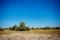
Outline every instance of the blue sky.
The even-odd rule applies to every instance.
[[[59,3],[60,5],[59,0],[1,0],[0,3],[1,3],[0,7],[1,5],[0,10],[1,8],[0,17],[0,27],[10,27],[14,25],[15,24],[19,26],[20,22],[22,22],[22,21],[26,23],[26,26],[35,27],[39,27],[52,26],[50,27],[54,26],[52,27],[59,26],[60,26],[59,24],[60,22],[59,10],[60,12],[59,6],[60,8]]]

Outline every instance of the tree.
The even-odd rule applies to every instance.
[[[37,27],[36,29],[41,29]]]
[[[28,26],[27,28],[24,22],[21,22],[19,27],[20,31],[29,31],[28,28]]]
[[[15,25],[10,29],[17,31],[18,31],[18,27],[19,26]]]
[[[44,29],[44,30],[48,29],[52,29],[48,26],[42,29]]]
[[[34,27],[30,28],[35,30],[35,28]]]
[[[0,31],[4,31],[4,29],[2,28],[0,28]]]
[[[21,22],[20,24],[20,28],[25,28],[26,27],[24,22]]]
[[[29,31],[31,29],[28,27],[25,28]]]
[[[60,27],[56,27],[55,29],[60,29]]]

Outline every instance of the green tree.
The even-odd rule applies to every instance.
[[[51,29],[49,26],[45,26],[47,27],[43,28],[44,30]]]
[[[20,28],[25,28],[26,27],[24,22],[21,22],[20,24]]]
[[[27,28],[24,22],[21,22],[19,27],[20,31],[27,31],[28,30],[28,26]]]
[[[29,31],[30,29],[29,25],[28,27],[25,28]]]
[[[41,29],[37,27],[36,29]]]
[[[15,25],[10,29],[17,31],[18,31],[18,27],[19,26]]]
[[[60,27],[56,27],[55,29],[60,29]]]
[[[30,29],[35,29],[33,30],[37,29],[33,27]]]
[[[4,29],[2,28],[0,28],[0,31],[4,31]]]

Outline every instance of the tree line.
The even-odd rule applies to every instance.
[[[35,30],[36,29],[41,29],[45,30],[50,29],[60,29],[60,27],[49,27],[49,26],[42,28],[37,28],[31,27],[33,28],[27,27],[26,28],[26,24],[23,22],[21,22],[19,26],[15,25],[13,27],[5,28],[0,28],[0,31],[3,31],[8,29],[9,30],[20,31],[29,31],[31,29]]]

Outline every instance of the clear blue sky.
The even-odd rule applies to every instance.
[[[35,27],[39,27],[52,26],[50,27],[54,26],[52,27],[59,26],[60,26],[59,24],[60,22],[60,18],[59,14],[60,8],[59,10],[60,6],[59,3],[60,5],[59,0],[0,0],[1,5],[0,6],[1,11],[0,14],[0,27],[10,27],[14,25],[15,24],[19,26],[20,22],[22,22],[22,21],[26,23],[26,26]]]

